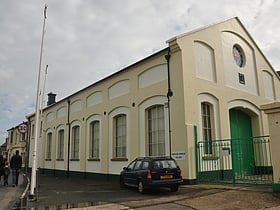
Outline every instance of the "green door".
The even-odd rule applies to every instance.
[[[240,110],[232,109],[229,113],[230,119],[231,143],[232,153],[232,157],[234,174],[238,176],[246,175],[250,175],[254,173],[255,164],[254,163],[254,157],[252,135],[252,131],[251,120],[250,116]]]

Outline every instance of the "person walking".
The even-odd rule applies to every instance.
[[[3,155],[0,155],[0,184],[1,182],[1,177],[4,176],[4,171],[5,161]]]
[[[8,178],[10,173],[10,169],[9,166],[8,161],[5,162],[4,171],[4,186],[8,186]]]
[[[10,163],[10,166],[12,170],[12,186],[14,187],[18,185],[18,181],[19,173],[21,169],[22,165],[22,158],[19,154],[19,152],[20,151],[16,150],[16,154],[12,156]]]

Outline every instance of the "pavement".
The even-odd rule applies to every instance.
[[[21,209],[44,210],[68,209],[77,210],[92,210],[103,209],[114,210],[123,209],[130,210],[134,209],[141,210],[165,210],[169,209],[180,210],[185,209],[189,210],[194,209],[260,209],[273,210],[280,209],[280,194],[272,192],[271,186],[220,185],[209,184],[189,185],[182,185],[177,193],[161,192],[153,192],[147,195],[139,194],[136,190],[128,189],[121,189],[117,181],[111,181],[91,179],[58,177],[53,176],[41,175],[38,177],[39,189],[35,200],[29,200],[28,195],[27,179],[22,173],[19,178],[19,186],[15,187],[11,187],[11,180],[9,180],[9,186],[5,187],[1,184],[0,189],[0,210]]]
[[[18,184],[18,186],[14,187],[12,187],[12,177],[10,173],[8,180],[8,186],[4,186],[3,183],[3,177],[1,177],[0,190],[0,210],[8,210],[13,209],[13,208],[19,200],[25,190],[26,184],[25,174],[20,174]]]

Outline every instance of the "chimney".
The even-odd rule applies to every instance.
[[[56,103],[55,98],[56,98],[56,94],[55,94],[51,92],[49,94],[48,92],[48,97],[47,106],[51,105],[55,103]]]

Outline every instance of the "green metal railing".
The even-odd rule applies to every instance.
[[[207,142],[203,141],[197,141],[197,134],[195,128],[196,148],[196,165],[197,177],[199,182],[218,182],[237,183],[260,184],[272,184],[273,176],[272,178],[273,169],[272,171],[270,141],[269,136],[247,137],[246,138],[232,139],[212,140]],[[205,147],[211,147],[211,149],[207,148]]]

